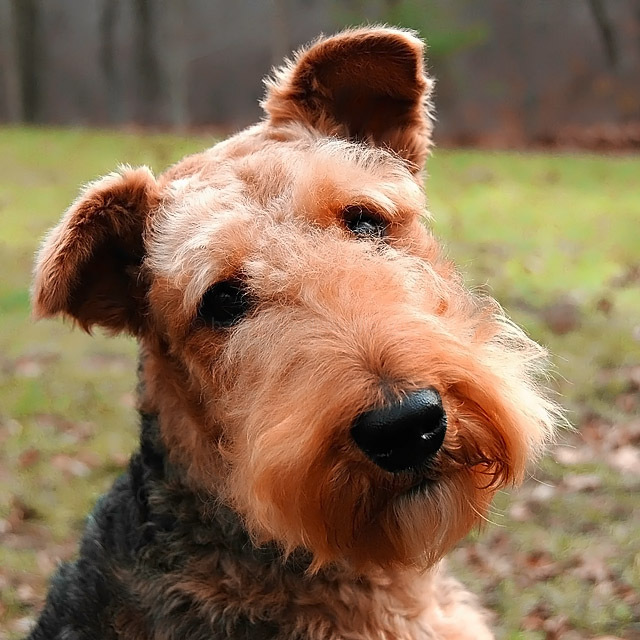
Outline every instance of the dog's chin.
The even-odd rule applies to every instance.
[[[416,474],[413,480],[397,491],[376,520],[370,523],[359,541],[365,553],[357,553],[358,560],[367,563],[366,553],[370,553],[370,564],[385,567],[407,568],[427,570],[440,560],[481,521],[483,513],[487,510],[493,492],[479,489],[470,473],[458,473],[451,476],[439,474],[436,469],[431,469],[426,475]]]
[[[436,464],[394,475],[380,472],[352,476],[350,481],[339,485],[343,492],[323,501],[319,491],[310,509],[306,498],[316,486],[327,486],[318,480],[313,484],[305,476],[300,485],[308,489],[296,500],[296,494],[285,503],[278,500],[279,494],[263,493],[260,500],[245,501],[249,509],[241,511],[256,543],[276,543],[286,555],[296,549],[306,549],[312,558],[310,569],[312,573],[324,567],[346,564],[362,573],[374,568],[410,568],[426,569],[442,558],[477,522],[488,503],[469,470],[459,468],[453,473],[447,473]],[[307,511],[293,509],[291,504],[307,506]],[[263,482],[260,487],[269,487],[269,483]]]
[[[430,478],[422,478],[415,481],[415,483],[399,493],[396,500],[400,502],[407,500],[428,500],[430,492],[435,489],[437,481],[433,478],[429,477]]]

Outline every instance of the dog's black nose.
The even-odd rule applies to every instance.
[[[429,388],[412,392],[393,404],[388,405],[362,413],[355,421],[350,432],[353,439],[360,449],[377,465],[386,471],[397,472],[418,468],[430,459],[442,446],[446,431],[446,416],[439,393],[435,389]]]

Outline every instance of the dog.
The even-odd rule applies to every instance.
[[[424,73],[423,44],[412,32],[380,26],[345,31],[301,49],[266,81],[264,120],[203,152],[184,159],[156,178],[149,169],[125,167],[89,185],[45,239],[34,270],[33,305],[36,318],[64,315],[89,332],[94,327],[135,336],[140,344],[139,377],[140,449],[89,518],[76,560],[60,567],[30,640],[217,640],[417,640],[493,638],[485,609],[447,572],[442,558],[484,517],[497,490],[521,482],[527,463],[537,458],[552,435],[559,411],[539,385],[546,368],[546,352],[509,321],[494,300],[471,293],[425,224],[424,166],[431,148],[433,81]]]

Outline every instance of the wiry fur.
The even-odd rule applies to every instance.
[[[521,481],[526,463],[537,456],[551,435],[557,410],[538,389],[545,352],[507,319],[495,301],[470,294],[424,224],[424,200],[419,173],[430,145],[430,118],[426,106],[431,82],[424,76],[421,41],[401,30],[352,30],[304,49],[269,82],[263,122],[200,154],[185,159],[156,179],[148,171],[125,169],[90,186],[47,239],[36,268],[34,306],[37,315],[67,314],[87,329],[94,324],[135,334],[141,344],[141,409],[145,417],[141,453],[134,457],[128,474],[98,506],[76,564],[61,571],[33,638],[122,638],[130,639],[231,638],[424,640],[491,637],[477,602],[443,571],[440,560],[484,515],[497,489]],[[440,392],[448,423],[444,444],[425,471],[392,474],[377,467],[353,444],[349,428],[360,413],[427,386]],[[248,316],[231,329],[213,329],[197,319],[199,302],[212,284],[232,278],[244,281],[253,304]],[[354,205],[373,212],[388,224],[385,239],[357,239],[344,227],[343,212]],[[78,593],[63,603],[62,592]]]

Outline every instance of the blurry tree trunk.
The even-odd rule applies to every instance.
[[[159,103],[161,95],[161,81],[158,61],[154,49],[154,22],[153,7],[157,5],[151,0],[133,0],[134,36],[134,55],[139,89],[136,113],[136,119],[140,122],[158,121]]]
[[[12,122],[19,121],[21,117],[17,62],[15,52],[15,40],[13,36],[13,24],[11,18],[11,9],[8,3],[0,1],[0,54],[5,63],[0,69],[1,94],[4,98],[5,109],[8,121]]]
[[[280,65],[282,61],[290,52],[290,18],[289,13],[288,0],[272,0],[273,8],[272,28],[271,37],[271,59],[273,65]]]
[[[169,116],[172,126],[178,130],[185,130],[189,124],[188,99],[188,50],[189,42],[185,22],[185,13],[187,9],[185,0],[165,0],[164,13],[166,27],[163,32],[169,44],[160,51],[162,67],[166,71],[169,106]]]
[[[618,56],[617,44],[612,24],[606,12],[604,0],[587,0],[603,45],[607,62],[610,67],[616,67]]]
[[[18,81],[19,109],[19,120],[32,123],[38,120],[40,108],[40,86],[41,74],[40,63],[42,58],[40,30],[39,9],[38,0],[11,0],[14,47]]]
[[[100,38],[99,60],[105,83],[107,112],[110,122],[115,123],[121,122],[123,118],[122,107],[122,94],[115,54],[114,36],[119,14],[119,0],[102,0],[102,9],[99,22]]]
[[[531,31],[527,22],[527,16],[516,8],[512,15],[513,48],[512,52],[520,78],[519,86],[521,91],[520,108],[520,119],[524,136],[523,141],[535,139],[538,134],[538,107],[539,97],[538,88],[533,80],[535,76],[531,68],[533,63],[526,47],[527,37],[531,37]]]

